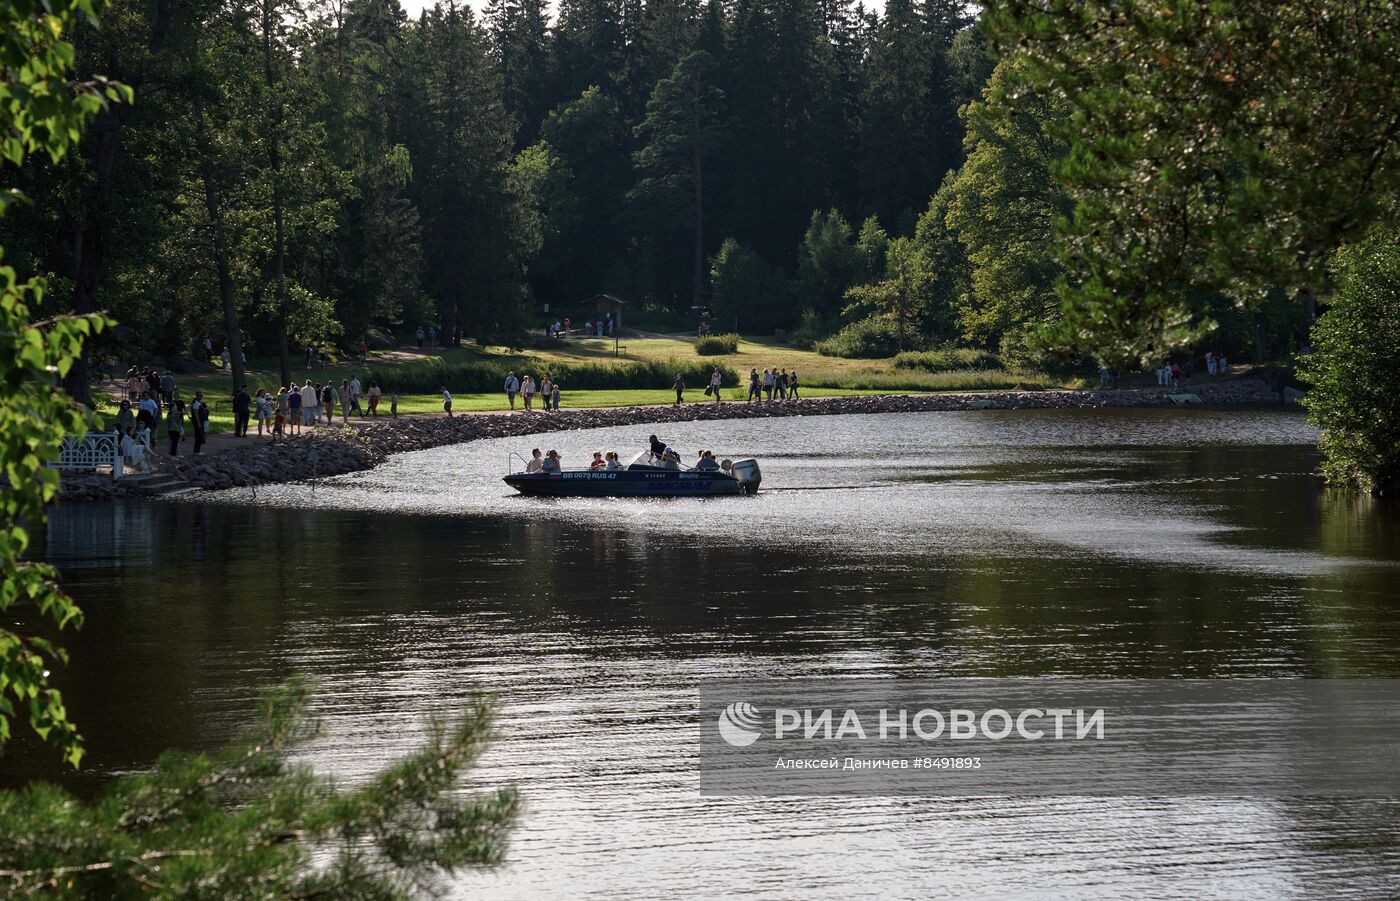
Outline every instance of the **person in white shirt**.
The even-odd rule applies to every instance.
[[[721,383],[722,379],[721,374],[717,368],[712,373],[710,380],[710,390],[715,402],[721,402]]]
[[[302,416],[304,425],[309,426],[319,421],[320,415],[320,405],[319,394],[308,378],[300,390],[302,398]]]
[[[521,392],[525,411],[531,411],[536,388],[532,376],[527,374],[522,381]]]
[[[136,438],[134,430],[129,429],[122,439],[121,444],[121,450],[125,465],[136,469],[143,473],[150,471],[146,456],[148,449]]]
[[[445,385],[441,390],[443,398],[443,408],[449,417],[453,417],[452,408],[452,397]]]
[[[368,396],[369,411],[371,416],[377,416],[377,408],[382,394],[382,390],[378,385],[376,381],[370,385]]]
[[[356,414],[363,417],[364,413],[360,405],[359,399],[362,392],[362,387],[360,382],[357,377],[352,377],[349,387],[350,391],[351,407]]]
[[[540,449],[536,448],[532,450],[532,459],[527,463],[526,470],[527,473],[532,473],[540,471],[543,465],[542,453]]]
[[[513,372],[509,372],[504,383],[504,389],[508,398],[510,409],[514,411],[515,407],[516,396],[520,389],[520,383]]]

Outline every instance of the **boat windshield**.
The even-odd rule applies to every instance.
[[[640,453],[630,460],[626,469],[660,469],[679,470],[679,466],[676,462],[664,460],[648,450]]]

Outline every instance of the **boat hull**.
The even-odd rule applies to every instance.
[[[605,497],[618,496],[681,497],[739,495],[743,490],[739,481],[727,473],[662,470],[616,470],[612,471],[567,471],[560,473],[518,473],[503,478],[506,483],[526,496],[559,496]]]

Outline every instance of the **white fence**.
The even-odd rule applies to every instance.
[[[120,432],[105,433],[90,433],[81,438],[65,438],[57,461],[48,463],[48,467],[66,470],[95,472],[103,468],[110,467],[114,480],[124,476],[124,462],[121,450]]]

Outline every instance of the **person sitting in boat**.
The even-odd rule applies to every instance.
[[[706,450],[701,453],[700,458],[695,468],[696,470],[705,472],[718,471],[720,467],[718,462],[711,451]]]
[[[601,451],[595,451],[590,466],[590,471],[598,471],[604,469],[606,464]]]
[[[542,464],[542,471],[549,473],[557,473],[562,471],[562,462],[557,450],[551,449],[546,455]]]
[[[679,453],[670,447],[665,447],[661,456],[661,466],[666,469],[673,470],[680,470],[682,461]]]
[[[528,463],[526,467],[526,473],[540,472],[543,467],[543,463],[542,452],[536,447],[532,452],[532,458]]]
[[[616,471],[624,468],[620,462],[619,457],[617,452],[608,452],[606,455],[606,463],[605,468],[609,471]]]

